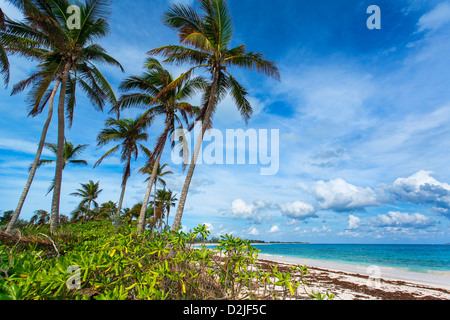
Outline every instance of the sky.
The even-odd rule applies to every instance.
[[[281,82],[247,70],[229,69],[247,90],[255,113],[246,126],[229,96],[222,101],[214,118],[214,127],[225,136],[226,130],[278,130],[279,171],[274,175],[260,175],[264,164],[203,164],[196,167],[182,221],[184,231],[206,223],[213,236],[229,234],[250,239],[270,241],[298,241],[319,243],[450,243],[450,56],[450,2],[441,0],[356,1],[228,0],[234,26],[233,47],[245,44],[248,50],[263,53],[265,57],[276,62],[281,74]],[[0,90],[0,210],[14,210],[28,176],[28,167],[33,160],[46,114],[27,118],[26,93],[10,96],[11,87],[34,70],[34,64],[21,58],[11,57],[11,85]],[[119,83],[128,76],[141,74],[146,52],[160,46],[179,43],[176,33],[163,24],[161,17],[171,3],[198,4],[193,0],[139,0],[133,1],[115,0],[110,21],[111,33],[99,43],[124,66],[125,72],[105,66],[98,66],[119,94]],[[69,194],[90,180],[100,181],[101,193],[97,202],[118,201],[123,167],[118,156],[110,158],[93,170],[93,164],[109,149],[96,147],[96,138],[110,114],[96,112],[86,98],[79,94],[72,128],[67,131],[67,140],[76,144],[90,144],[81,157],[89,162],[89,167],[65,167],[63,178],[61,213],[69,215],[81,200]],[[29,219],[38,208],[50,211],[51,195],[45,195],[54,175],[54,166],[39,168],[20,218]],[[143,156],[134,163],[123,206],[130,207],[143,200],[146,186],[145,178],[137,172],[144,162]],[[166,176],[167,187],[180,196],[186,173],[173,160],[168,147],[162,160],[174,174]],[[380,7],[381,29],[369,29],[366,24],[371,15],[366,9],[372,4]],[[162,127],[161,118],[148,130],[150,138],[146,145],[151,148]],[[0,7],[9,17],[19,19],[20,15],[4,1],[0,0]],[[165,65],[175,76],[188,69],[189,65]],[[56,121],[52,122],[46,142],[56,142]],[[130,110],[123,113],[124,117],[136,117],[143,110]],[[47,150],[42,157],[51,158]],[[173,207],[170,222],[176,212]]]

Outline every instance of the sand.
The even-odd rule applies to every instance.
[[[309,268],[307,290],[322,293],[328,292],[335,295],[334,300],[450,300],[450,273],[422,273],[384,267],[374,266],[364,266],[309,259],[288,257],[264,254],[258,254],[260,263],[283,265],[305,265]]]

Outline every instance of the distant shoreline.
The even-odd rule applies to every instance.
[[[252,245],[271,244],[294,244],[317,245],[394,245],[417,246],[432,246],[439,245],[450,246],[450,243],[435,243],[431,244],[427,243],[412,243],[414,244],[408,243],[316,243],[308,242],[286,241],[275,241],[253,240],[249,240]],[[218,242],[204,242],[198,241],[200,242],[194,242],[194,244],[199,245],[205,244],[206,245],[218,245]]]

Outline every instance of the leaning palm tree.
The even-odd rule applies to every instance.
[[[99,180],[96,184],[91,180],[90,179],[89,183],[83,184],[81,184],[81,188],[79,190],[78,188],[76,192],[69,194],[74,196],[81,197],[82,199],[79,205],[79,208],[84,208],[89,212],[90,212],[91,204],[94,204],[94,208],[98,208],[98,203],[95,201],[103,190],[99,188]]]
[[[152,171],[144,198],[141,212],[138,224],[138,234],[143,231],[145,224],[145,216],[148,205],[152,187],[156,179],[157,171],[167,140],[174,134],[175,130],[181,128],[184,122],[189,123],[189,117],[193,116],[198,112],[198,108],[186,102],[195,92],[206,88],[207,84],[203,78],[199,77],[194,78],[184,77],[182,81],[178,81],[176,85],[173,84],[174,78],[167,70],[165,70],[159,61],[149,56],[146,61],[144,66],[146,71],[143,75],[130,77],[122,82],[120,89],[126,92],[119,100],[118,106],[122,109],[132,107],[143,107],[148,109],[145,114],[150,121],[159,116],[164,116],[164,129],[157,139],[155,147],[149,158],[151,163],[155,164]],[[171,89],[167,89],[169,85]]]
[[[63,170],[65,169],[66,165],[70,164],[80,166],[80,165],[87,166],[88,164],[86,160],[79,159],[79,157],[84,150],[89,146],[87,145],[80,145],[74,146],[73,143],[65,141],[63,153],[63,160],[64,158],[63,166]],[[49,151],[53,153],[56,157],[58,153],[57,144],[47,143],[46,142],[45,146]],[[37,164],[37,169],[43,165],[51,164],[56,162],[56,159],[40,159]],[[53,181],[47,193],[47,194],[51,192],[54,188],[54,181]],[[28,169],[32,170],[32,166]]]
[[[190,76],[195,69],[202,68],[211,74],[211,83],[205,91],[202,110],[196,120],[201,122],[202,130],[197,140],[193,155],[182,191],[173,227],[176,231],[180,226],[190,184],[192,179],[203,138],[206,130],[212,127],[212,118],[218,104],[229,91],[246,124],[252,115],[252,107],[247,98],[248,92],[230,73],[229,68],[234,66],[253,70],[276,79],[280,79],[279,71],[274,62],[265,59],[261,53],[247,52],[245,45],[229,48],[234,33],[231,15],[226,0],[199,0],[201,13],[197,13],[193,7],[182,5],[172,5],[163,17],[165,24],[177,31],[182,45],[170,45],[161,47],[148,52],[152,55],[162,54],[166,58],[165,62],[182,64],[188,62],[195,65],[188,71],[174,82],[174,86],[186,76]]]
[[[148,121],[143,120],[141,116],[135,119],[121,119],[117,120],[111,118],[106,121],[106,128],[101,131],[97,138],[98,146],[99,148],[111,142],[118,142],[118,144],[104,154],[97,162],[94,167],[102,163],[104,159],[112,155],[120,149],[121,155],[121,161],[125,163],[124,167],[122,181],[122,189],[116,214],[115,223],[116,230],[117,229],[125,193],[126,185],[131,173],[131,159],[137,160],[139,147],[144,148],[139,142],[148,140],[148,134],[144,132]]]
[[[65,131],[65,108],[67,112],[69,125],[73,124],[76,90],[79,85],[96,109],[103,110],[106,101],[113,105],[117,103],[113,90],[105,78],[93,63],[98,62],[122,68],[118,62],[106,53],[104,49],[95,42],[106,35],[109,30],[108,18],[111,6],[111,0],[87,0],[83,2],[72,0],[7,0],[21,10],[24,16],[24,23],[5,19],[6,30],[1,34],[1,40],[7,51],[19,55],[40,60],[38,70],[29,77],[16,85],[13,89],[13,94],[20,92],[32,85],[28,100],[31,108],[30,114],[34,116],[41,113],[48,101],[49,105],[49,115],[45,124],[36,156],[30,176],[26,184],[13,218],[10,223],[11,229],[18,217],[34,177],[35,170],[43,145],[51,117],[52,103],[59,89],[60,93],[58,104],[58,150],[55,173],[55,187],[52,201],[51,224],[51,233],[59,227],[59,211],[62,171],[64,165],[63,150]],[[77,5],[79,9],[79,28],[73,28],[69,14],[71,5]],[[48,88],[54,83],[53,91]]]

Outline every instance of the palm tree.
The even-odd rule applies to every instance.
[[[76,147],[70,142],[65,141],[63,153],[63,160],[64,158],[63,167],[63,171],[67,164],[88,166],[88,163],[84,160],[77,159],[80,155],[89,145],[77,145]],[[38,161],[36,168],[38,168],[44,165],[56,162],[56,159],[42,159]],[[57,151],[57,144],[46,143],[44,146],[56,156],[58,152]],[[54,188],[54,180],[47,193],[47,194],[51,192]],[[32,170],[32,167],[29,168]]]
[[[162,208],[162,212],[165,213],[166,217],[166,226],[168,226],[169,217],[170,213],[170,209],[171,207],[175,207],[176,203],[179,200],[176,198],[176,194],[174,195],[171,189],[167,190],[165,188],[163,189],[159,189],[156,194],[156,198],[158,202]],[[162,216],[161,219],[163,218]]]
[[[37,210],[30,220],[30,223],[37,225],[43,225],[48,223],[50,218],[50,215],[48,211],[44,210]]]
[[[115,202],[111,201],[101,204],[100,208],[99,209],[99,213],[102,217],[110,219],[110,218],[114,217],[117,211],[117,205]]]
[[[12,216],[14,211],[5,211],[5,213],[4,211],[2,215],[0,211],[0,225],[5,224],[11,220]]]
[[[124,198],[127,181],[131,174],[131,159],[137,160],[138,154],[138,145],[144,148],[138,141],[148,141],[148,133],[143,132],[146,128],[146,123],[149,123],[143,120],[141,116],[136,119],[128,119],[118,120],[110,118],[106,122],[106,128],[101,131],[97,138],[98,146],[99,148],[111,142],[119,142],[119,143],[103,155],[94,166],[95,167],[100,164],[103,160],[116,152],[120,149],[121,153],[121,161],[125,163],[122,181],[122,189],[116,214],[115,224],[116,230],[118,226],[120,214]]]
[[[141,210],[142,210],[142,202],[140,202],[136,204],[130,209],[126,210],[125,216],[131,216],[129,217],[139,219]],[[150,204],[147,208],[146,212],[146,216],[145,221],[146,221],[151,217],[153,216],[154,210],[152,205]]]
[[[99,188],[99,180],[96,184],[91,180],[86,184],[81,184],[81,188],[76,190],[78,191],[70,194],[71,195],[81,197],[82,199],[78,207],[80,208],[84,208],[86,209],[88,213],[92,210],[90,208],[93,203],[95,208],[98,208],[98,203],[95,201],[103,190]]]
[[[202,68],[211,74],[210,84],[205,91],[202,110],[196,120],[202,122],[202,130],[197,141],[183,188],[173,227],[176,231],[180,226],[188,191],[195,168],[203,137],[207,129],[212,127],[212,117],[218,104],[229,91],[246,124],[252,115],[252,107],[247,98],[247,90],[229,73],[229,68],[234,66],[256,71],[279,80],[280,76],[279,71],[274,62],[265,59],[261,53],[247,52],[245,45],[229,49],[234,30],[231,16],[226,0],[199,0],[201,13],[197,13],[193,7],[182,5],[171,5],[169,9],[164,15],[164,23],[177,31],[182,45],[170,45],[161,47],[148,52],[152,55],[161,54],[167,58],[165,62],[182,64],[188,62],[194,65],[190,70],[173,82],[172,86],[176,84],[186,76],[190,76],[195,69]]]
[[[158,209],[157,205],[156,207],[157,184],[159,182],[163,185],[164,189],[166,185],[166,181],[162,178],[165,176],[169,174],[173,174],[173,172],[169,170],[168,171],[164,171],[168,164],[163,164],[162,166],[160,165],[156,168],[156,172],[154,184],[154,195],[153,208],[154,214],[153,214],[156,218],[156,212]],[[151,180],[151,176],[153,173],[153,163],[152,165],[149,159],[149,162],[143,167],[138,171],[141,172],[139,173],[151,175],[145,180],[147,182]],[[148,156],[150,155],[146,152]]]
[[[64,112],[66,108],[70,126],[74,118],[75,96],[78,85],[97,109],[102,110],[106,100],[113,105],[117,103],[113,90],[105,78],[93,63],[98,62],[122,68],[120,64],[110,56],[106,52],[101,46],[95,43],[98,39],[105,36],[109,30],[108,17],[111,5],[111,0],[88,0],[84,2],[75,2],[71,0],[7,0],[21,10],[25,18],[24,22],[18,22],[5,19],[6,30],[1,35],[2,44],[12,53],[39,60],[38,70],[29,77],[13,87],[13,94],[20,92],[32,85],[29,97],[31,110],[29,114],[34,116],[41,113],[48,101],[49,105],[49,114],[42,133],[41,139],[33,166],[13,218],[10,223],[12,228],[19,215],[35,174],[35,168],[40,158],[52,112],[53,102],[58,90],[60,90],[58,105],[58,128],[57,157],[55,173],[55,185],[52,203],[51,226],[51,233],[59,227],[59,208],[61,187],[62,171],[64,165],[63,150],[65,135],[65,119]],[[80,29],[74,29],[69,25],[67,16],[68,8],[75,3],[80,9]],[[53,90],[48,90],[52,83],[56,83]]]
[[[159,61],[149,56],[145,63],[146,72],[140,76],[133,76],[123,81],[120,87],[122,91],[129,92],[133,90],[138,91],[122,95],[118,104],[120,108],[139,107],[147,107],[148,109],[145,114],[149,121],[160,115],[165,117],[164,127],[163,131],[156,141],[156,145],[153,152],[150,156],[150,162],[155,164],[147,188],[138,224],[138,233],[142,233],[145,223],[145,213],[148,206],[151,190],[156,178],[158,167],[168,138],[178,129],[182,127],[183,121],[187,123],[189,122],[188,116],[193,116],[198,112],[198,108],[184,101],[190,98],[197,90],[205,89],[207,85],[204,79],[200,77],[193,78],[185,77],[175,85],[173,85],[174,77],[166,70],[162,66]],[[166,88],[170,85],[170,90]]]

